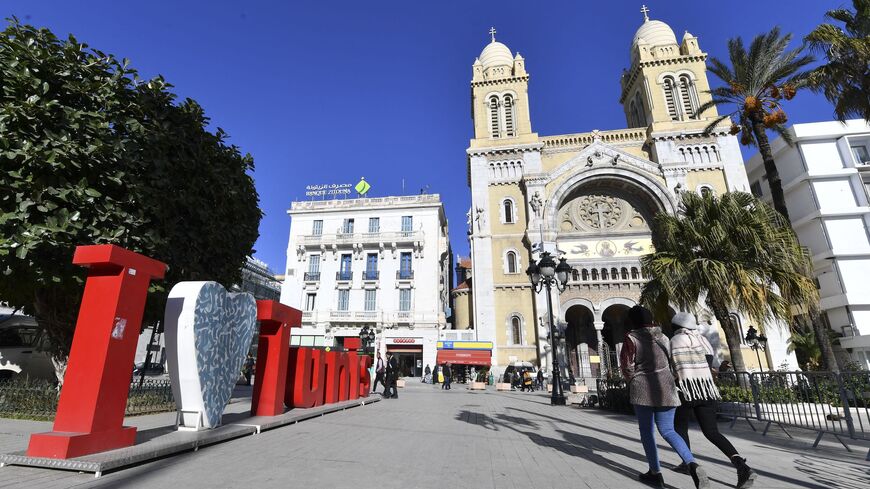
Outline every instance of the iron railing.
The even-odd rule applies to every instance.
[[[57,408],[60,391],[55,382],[44,380],[15,379],[0,382],[0,418],[50,420],[54,418]],[[131,383],[125,415],[130,416],[172,411],[176,409],[170,381],[162,379],[147,379],[140,385],[138,380]]]

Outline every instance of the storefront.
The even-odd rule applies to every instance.
[[[395,337],[385,339],[386,345],[386,351],[393,354],[397,359],[399,367],[399,377],[419,377],[423,375],[423,364],[424,342],[422,337]]]

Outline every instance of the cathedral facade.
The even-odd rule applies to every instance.
[[[493,365],[497,373],[513,362],[527,361],[548,369],[553,347],[549,332],[546,296],[532,290],[525,269],[544,250],[566,258],[576,271],[565,291],[553,291],[553,315],[563,343],[559,351],[575,378],[596,378],[601,368],[615,367],[624,334],[623,317],[628,308],[636,304],[645,280],[639,258],[651,251],[650,225],[657,212],[676,213],[679,192],[706,192],[749,191],[749,186],[738,142],[728,131],[731,123],[727,120],[706,136],[703,131],[718,115],[715,108],[698,115],[697,108],[710,99],[704,54],[696,38],[687,32],[679,43],[672,29],[663,22],[646,17],[631,42],[629,66],[622,74],[620,103],[625,114],[626,128],[542,137],[533,130],[528,89],[529,77],[524,58],[493,38],[472,65],[472,111],[474,135],[467,150],[467,172],[472,198],[468,219],[472,268],[453,295],[456,327],[474,329],[477,339],[494,342]],[[729,354],[714,317],[703,311],[698,315],[706,334],[720,347],[720,360]],[[788,360],[783,339],[777,332],[769,331],[770,345],[764,368]],[[745,356],[748,367],[759,365],[751,351]],[[742,327],[749,328],[744,318],[735,315]]]

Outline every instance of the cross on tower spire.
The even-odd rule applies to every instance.
[[[646,5],[642,5],[640,11],[644,16],[645,22],[650,20],[648,14],[650,10]]]
[[[494,27],[490,27],[492,28],[488,31],[491,35],[492,42],[495,42],[495,35],[497,31],[496,30]]]

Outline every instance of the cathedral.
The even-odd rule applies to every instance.
[[[548,369],[552,353],[545,292],[535,293],[525,272],[531,258],[537,260],[542,249],[565,259],[576,270],[565,291],[553,290],[553,313],[560,342],[561,362],[575,378],[591,381],[604,369],[615,368],[624,335],[623,317],[629,308],[637,303],[645,280],[639,258],[652,251],[650,226],[657,212],[676,213],[679,192],[750,191],[738,140],[729,133],[730,122],[726,120],[708,136],[703,130],[718,116],[715,108],[700,114],[695,110],[710,99],[705,58],[697,38],[686,31],[680,42],[666,23],[648,18],[648,9],[642,8],[643,20],[630,43],[627,69],[622,72],[620,103],[625,116],[626,128],[541,137],[534,131],[530,115],[529,78],[525,59],[494,38],[472,63],[471,98],[474,135],[467,150],[467,174],[472,200],[468,218],[471,260],[460,260],[460,284],[453,292],[456,329],[473,329],[476,340],[493,342],[492,363],[497,373],[513,362],[528,362]],[[769,347],[760,361],[764,369],[787,362],[795,366],[793,354],[786,353],[786,332],[768,327]],[[704,332],[719,350],[720,361],[729,355],[724,338],[712,313],[702,310],[698,318]],[[759,368],[757,357],[748,347],[744,355],[748,368]],[[733,316],[744,331],[750,326],[745,318]]]

